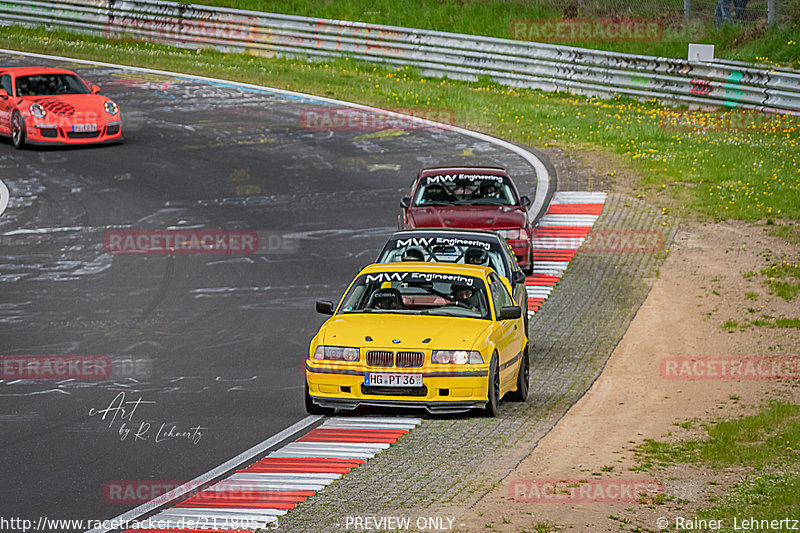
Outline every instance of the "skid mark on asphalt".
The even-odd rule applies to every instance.
[[[159,523],[161,529],[130,529],[125,533],[142,533],[146,531],[171,532],[209,532],[209,528],[231,531],[241,527],[250,529],[275,527],[278,518],[305,501],[329,484],[345,475],[389,447],[421,422],[420,418],[402,417],[332,417],[303,436],[182,501],[150,517],[149,524]]]
[[[606,192],[556,192],[547,211],[534,230],[533,246],[534,250],[534,273],[525,280],[528,297],[528,316],[531,317],[541,306],[551,293],[563,275],[569,263],[599,217],[606,199]]]

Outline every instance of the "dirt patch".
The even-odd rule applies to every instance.
[[[689,517],[741,477],[741,468],[714,472],[684,464],[649,472],[630,471],[636,464],[631,448],[646,439],[684,439],[704,436],[700,423],[749,413],[769,399],[780,397],[800,401],[800,388],[796,381],[708,379],[692,380],[662,378],[663,358],[697,357],[800,356],[800,330],[751,324],[782,318],[798,318],[797,301],[789,302],[769,294],[760,271],[776,258],[798,258],[798,247],[768,234],[769,226],[732,222],[714,224],[686,223],[679,231],[651,291],[598,380],[519,466],[457,521],[461,531],[551,531],[553,527],[576,531],[658,531],[656,520],[660,517]],[[595,486],[594,493],[612,496],[629,482],[655,480],[664,487],[665,501],[650,497],[621,502],[580,501],[580,485]],[[536,492],[546,480],[561,480],[559,500],[541,504]],[[736,321],[737,327],[722,327],[728,321]]]

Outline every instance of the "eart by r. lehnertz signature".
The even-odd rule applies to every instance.
[[[181,431],[176,425],[162,422],[154,435],[150,431],[153,426],[150,422],[142,421],[137,424],[134,420],[134,415],[138,407],[143,404],[155,404],[155,401],[144,401],[141,397],[132,401],[126,401],[125,392],[119,392],[111,402],[103,409],[90,408],[88,413],[90,417],[100,416],[103,421],[109,420],[108,428],[112,428],[117,419],[121,422],[118,431],[121,441],[131,436],[134,441],[150,441],[152,436],[152,442],[157,443],[179,439],[184,439],[196,445],[202,439],[203,431],[209,428],[198,425]]]

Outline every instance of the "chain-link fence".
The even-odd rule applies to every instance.
[[[671,20],[676,24],[686,20],[693,21],[712,22],[718,25],[729,24],[755,24],[764,25],[771,23],[784,25],[800,23],[800,0],[549,0],[550,4],[566,18],[603,17],[639,17],[658,18],[668,25]]]

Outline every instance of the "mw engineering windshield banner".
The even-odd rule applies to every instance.
[[[452,283],[470,286],[475,285],[478,280],[474,277],[451,274],[423,272],[381,272],[365,274],[365,283],[386,282],[406,282],[410,283],[421,282],[439,282]]]
[[[394,242],[394,248],[404,248],[410,246],[418,246],[426,248],[437,245],[456,246],[478,247],[488,251],[492,248],[492,243],[490,242],[467,238],[447,237],[410,237],[408,238],[397,238]]]
[[[444,174],[425,177],[425,184],[442,183],[446,183],[462,181],[474,182],[477,181],[495,181],[499,183],[502,183],[506,181],[506,177],[501,175],[481,174],[467,174],[458,173],[454,174]]]

